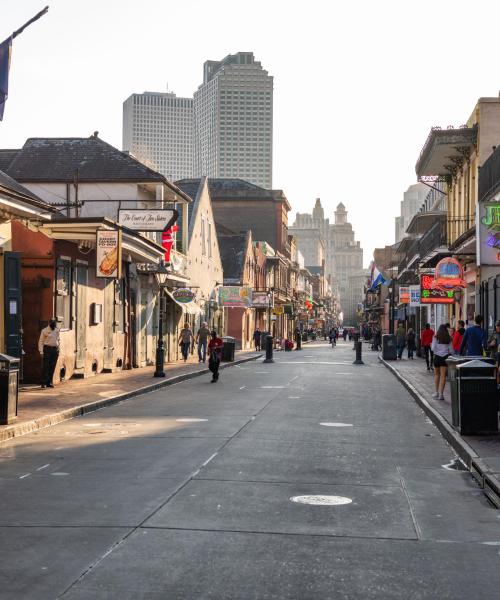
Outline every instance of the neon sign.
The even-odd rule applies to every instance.
[[[500,229],[500,204],[494,204],[485,206],[485,216],[480,220],[488,229],[496,231]]]
[[[455,258],[443,258],[437,265],[435,271],[434,279],[431,284],[432,289],[438,289],[446,292],[455,290],[458,288],[466,287],[466,283],[463,278],[463,270],[461,264]]]
[[[421,275],[421,293],[420,304],[452,304],[454,301],[454,291],[452,290],[446,291],[432,286],[435,281],[435,277],[432,275]]]

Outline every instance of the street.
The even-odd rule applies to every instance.
[[[391,598],[494,599],[500,588],[500,512],[492,507],[445,441],[399,382],[378,361],[377,354],[364,347],[363,366],[353,365],[352,343],[340,342],[334,350],[325,341],[304,345],[302,352],[275,352],[273,364],[264,364],[261,359],[223,370],[218,384],[210,384],[208,374],[141,396],[0,445],[1,600],[180,599],[386,599]]]

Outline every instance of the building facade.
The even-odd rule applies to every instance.
[[[194,135],[195,139],[194,168],[196,176],[206,175],[211,178],[240,178],[265,188],[272,188],[273,107],[273,78],[262,68],[261,63],[255,60],[253,53],[241,52],[229,55],[220,61],[207,61],[204,65],[203,82],[194,94]]]
[[[157,170],[171,181],[192,177],[194,173],[194,122],[193,99],[177,97],[174,93],[165,93],[145,92],[141,94],[132,94],[123,104],[123,149],[129,152],[146,164]]]
[[[406,230],[412,218],[420,209],[426,198],[429,191],[429,187],[421,183],[410,185],[404,194],[403,199],[400,204],[400,215],[395,218],[395,243],[400,242],[405,235]]]

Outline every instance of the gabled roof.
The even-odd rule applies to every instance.
[[[15,198],[46,212],[58,213],[59,212],[56,208],[45,202],[29,190],[20,184],[7,174],[0,170],[0,193]]]
[[[0,149],[0,170],[6,172],[14,159],[20,151],[19,149]]]
[[[211,197],[215,200],[222,200],[226,199],[233,200],[263,200],[267,199],[279,202],[284,202],[288,210],[292,209],[283,191],[281,190],[272,190],[266,189],[239,178],[209,178],[208,183]]]
[[[192,203],[188,212],[188,221],[189,235],[191,238],[191,231],[194,221],[194,215],[198,212],[199,196],[201,192],[201,185],[203,181],[202,177],[197,179],[187,179],[176,181],[175,185],[192,199],[193,203]]]
[[[243,275],[245,260],[245,254],[248,243],[248,234],[237,234],[235,235],[219,235],[218,240],[219,248],[225,281],[229,280],[235,283],[241,282]]]

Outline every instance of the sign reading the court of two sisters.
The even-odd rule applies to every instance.
[[[169,228],[177,220],[178,212],[172,209],[160,209],[156,210],[146,209],[121,209],[119,212],[119,224],[130,229],[137,231],[162,231]]]

